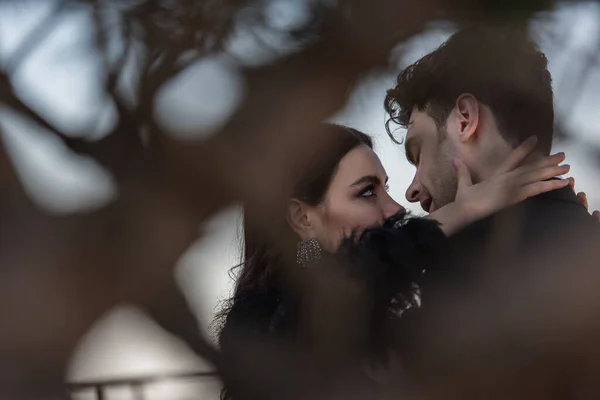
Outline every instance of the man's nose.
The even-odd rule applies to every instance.
[[[415,177],[408,188],[405,195],[407,200],[408,201],[412,203],[419,201],[419,197],[422,191],[422,187],[419,182],[415,174]]]

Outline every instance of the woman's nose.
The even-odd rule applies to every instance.
[[[384,216],[385,219],[389,218],[399,213],[404,212],[407,210],[388,195],[388,198],[386,203],[383,208]]]

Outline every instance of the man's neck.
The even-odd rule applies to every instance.
[[[481,160],[480,168],[475,171],[476,180],[479,182],[490,178],[496,174],[501,166],[503,166],[512,150],[505,152],[495,152],[486,156],[484,160]],[[542,154],[535,152],[533,152],[526,157],[518,166],[522,166],[534,164],[544,158]]]

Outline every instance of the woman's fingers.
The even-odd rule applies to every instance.
[[[472,185],[472,180],[470,172],[466,165],[458,158],[453,158],[453,166],[457,172],[458,188],[459,191],[461,188],[467,187]]]
[[[517,168],[507,173],[509,173],[517,175],[524,174],[546,168],[560,165],[566,158],[564,153],[559,153],[546,157],[543,159],[532,164],[525,165]],[[569,178],[573,180],[573,186],[574,184],[574,178]]]
[[[570,171],[570,165],[566,164],[564,165],[552,166],[541,168],[534,169],[516,170],[514,171],[515,181],[520,185],[525,185],[541,181],[549,180],[549,179],[566,174]],[[567,185],[570,182],[567,178]]]
[[[579,192],[578,194],[577,192],[577,197],[580,203],[584,206],[587,211],[589,206],[587,196],[585,192]]]
[[[599,223],[600,221],[600,211],[596,210],[595,210],[592,215]]]
[[[576,195],[580,203],[584,206],[586,210],[589,210],[589,204],[586,193],[584,192],[580,192]],[[569,185],[574,192],[575,190],[575,180],[572,176],[568,178],[569,182]],[[600,212],[597,210],[592,213],[592,216],[600,222]]]
[[[569,181],[566,179],[555,179],[557,180],[541,181],[522,186],[520,189],[517,189],[517,193],[518,201],[523,201],[531,197],[544,193],[559,189],[565,187],[569,185]]]
[[[500,174],[508,172],[513,170],[518,167],[521,162],[533,151],[537,144],[537,139],[534,135],[523,142],[516,148],[511,152],[499,168],[497,173]]]
[[[561,152],[544,158],[543,159],[532,164],[525,165],[514,169],[505,173],[515,176],[519,176],[524,175],[535,172],[546,168],[559,166],[560,163],[565,160],[565,154]],[[574,186],[574,179],[572,183]]]
[[[566,156],[564,152],[561,152],[545,157],[539,161],[535,162],[528,166],[535,168],[541,168],[559,164],[565,160]]]

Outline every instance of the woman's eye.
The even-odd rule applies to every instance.
[[[362,197],[370,197],[375,196],[375,189],[373,186],[369,186],[362,191],[359,196]]]
[[[386,183],[384,189],[385,187],[385,191],[388,192],[389,192],[390,188],[390,185]]]

